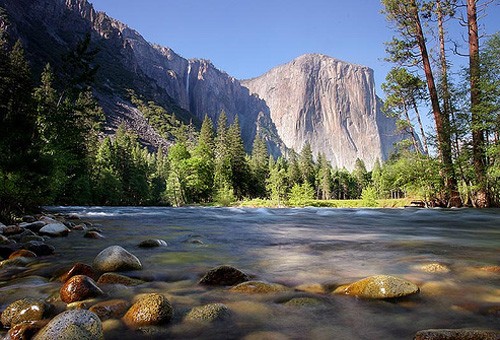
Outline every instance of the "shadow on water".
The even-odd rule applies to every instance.
[[[223,301],[234,313],[231,328],[223,324],[206,329],[189,331],[179,322],[170,327],[169,336],[176,338],[238,338],[254,331],[268,331],[279,332],[291,338],[342,339],[411,339],[417,330],[433,328],[498,328],[498,314],[484,314],[485,309],[500,307],[500,273],[483,271],[480,267],[500,265],[500,210],[494,210],[340,209],[311,208],[299,209],[195,208],[79,207],[55,207],[53,211],[78,214],[85,220],[101,225],[106,238],[101,240],[84,240],[81,234],[73,233],[67,238],[50,240],[57,250],[57,259],[61,265],[69,265],[76,261],[91,263],[96,254],[106,246],[118,244],[135,254],[143,262],[144,270],[133,274],[146,279],[164,282],[159,287],[169,294],[175,307],[182,312],[199,304]],[[323,301],[317,307],[291,308],[276,302],[277,297],[253,297],[228,294],[225,289],[208,290],[197,287],[196,282],[209,268],[223,264],[229,264],[239,268],[260,280],[282,283],[290,287],[316,283],[329,288],[375,274],[389,274],[409,279],[421,287],[421,294],[416,298],[400,302],[367,301],[325,293],[317,296]],[[144,249],[137,247],[139,242],[151,238],[163,239],[168,243],[167,247]],[[445,273],[427,273],[418,268],[428,263],[441,263],[451,270]],[[125,333],[121,338],[134,337]],[[155,287],[146,285],[145,291]]]

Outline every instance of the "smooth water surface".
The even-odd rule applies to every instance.
[[[72,232],[68,238],[49,240],[57,249],[56,258],[59,264],[71,264],[77,261],[90,263],[99,251],[110,245],[121,245],[141,259],[144,270],[129,274],[151,282],[134,288],[127,288],[130,295],[143,292],[156,291],[166,294],[174,305],[176,316],[168,329],[171,338],[240,338],[255,332],[277,332],[291,339],[412,339],[416,331],[433,328],[500,328],[500,272],[483,268],[500,265],[500,210],[354,209],[336,209],[314,208],[292,209],[202,208],[160,208],[58,207],[50,209],[55,212],[76,213],[84,220],[100,224],[106,240],[86,240],[81,233]],[[208,269],[223,264],[232,265],[263,281],[280,283],[292,288],[304,285],[320,284],[326,292],[322,294],[295,292],[272,296],[231,293],[225,288],[206,289],[197,285],[197,281]],[[419,285],[421,292],[418,297],[397,302],[371,301],[329,294],[336,287],[374,274],[387,274],[405,278]],[[227,304],[233,315],[230,321],[197,327],[187,326],[182,322],[182,316],[190,308],[211,302],[221,302]],[[292,297],[312,296],[320,299],[320,305],[299,307],[282,304]],[[168,243],[167,247],[144,249],[138,247],[139,241],[158,237]],[[419,267],[430,263],[439,263],[450,267],[450,273],[425,273]],[[134,338],[132,331],[121,330],[110,334],[117,337]]]

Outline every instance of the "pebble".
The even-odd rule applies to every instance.
[[[100,233],[96,231],[87,231],[84,235],[85,238],[94,239],[104,239],[105,237]]]
[[[95,258],[92,265],[95,270],[103,272],[111,272],[120,271],[137,270],[142,269],[142,265],[138,258],[123,248],[115,245],[107,248],[100,252]]]
[[[209,322],[209,323],[228,318],[230,316],[230,312],[227,306],[221,303],[214,303],[201,306],[195,307],[189,311],[187,315],[185,316],[185,320],[192,321]]]
[[[99,340],[104,339],[102,324],[99,318],[96,314],[84,309],[77,309],[63,312],[54,318],[44,327],[39,331],[33,339],[36,340],[59,339],[69,340],[82,339],[94,339]]]
[[[46,319],[42,320],[28,322],[24,322],[11,327],[6,338],[4,339],[13,340],[23,340],[30,339],[41,329],[48,324],[48,322],[51,320]]]
[[[95,313],[102,321],[110,319],[117,319],[122,317],[126,313],[130,306],[130,304],[128,301],[121,299],[115,299],[113,300],[109,300],[97,303],[90,307],[90,311]]]
[[[167,242],[163,240],[159,239],[148,239],[139,243],[138,246],[142,248],[151,248],[163,246],[167,246]]]
[[[78,262],[77,261],[67,272],[60,276],[60,280],[61,282],[65,282],[72,277],[76,275],[85,275],[95,280],[99,277],[98,276],[94,269],[90,266],[86,264]]]
[[[52,246],[45,243],[41,241],[30,241],[28,242],[23,244],[23,248],[29,250],[33,252],[39,256],[44,256],[53,254],[55,252],[55,248]]]
[[[138,279],[130,278],[130,277],[114,273],[103,273],[99,278],[97,282],[99,284],[121,284],[127,286],[132,286],[139,285],[144,283],[146,282]]]
[[[417,332],[413,340],[500,340],[500,331],[486,330],[460,329],[431,329]]]
[[[290,288],[280,284],[263,282],[261,281],[248,281],[237,285],[229,289],[234,292],[244,293],[251,294],[268,294],[285,292],[290,291]]]
[[[61,300],[67,303],[71,303],[76,301],[80,301],[84,300],[98,296],[103,295],[103,292],[90,277],[83,275],[75,275],[68,279],[60,289],[60,294]]]
[[[22,249],[20,249],[10,254],[9,259],[12,259],[18,257],[34,258],[38,256],[33,252],[28,250]]]
[[[232,286],[249,280],[251,278],[249,276],[238,269],[234,267],[226,265],[222,265],[211,269],[200,279],[199,284],[205,285],[216,286]]]
[[[124,323],[131,328],[137,328],[145,326],[158,325],[164,324],[169,322],[173,315],[173,309],[168,299],[163,295],[155,293],[148,294],[145,294],[139,297],[135,303],[131,306],[123,318]]]

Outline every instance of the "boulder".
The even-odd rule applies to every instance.
[[[59,237],[66,236],[69,234],[70,230],[64,224],[60,223],[49,223],[43,227],[39,230],[39,234],[54,237]]]
[[[104,239],[105,237],[100,233],[96,231],[87,231],[84,235],[85,238],[94,239]]]
[[[93,268],[98,271],[105,272],[125,271],[130,270],[137,270],[142,269],[142,265],[138,258],[123,248],[119,246],[110,246],[99,253],[95,258],[93,262]]]
[[[95,313],[102,321],[110,319],[118,319],[122,317],[126,313],[130,306],[130,304],[128,301],[121,299],[116,299],[100,302],[90,307],[90,311]]]
[[[225,319],[230,316],[230,312],[227,306],[221,303],[213,303],[202,306],[195,307],[189,311],[187,315],[185,316],[185,320],[192,321],[207,322],[211,323],[216,321]]]
[[[130,278],[130,277],[114,273],[103,273],[99,278],[97,282],[99,284],[119,284],[127,286],[133,286],[142,284],[146,281],[143,281],[138,279]]]
[[[36,340],[57,339],[61,340],[90,339],[104,339],[102,324],[98,316],[90,311],[81,309],[76,309],[63,312],[54,318],[44,327],[39,331],[33,339]]]
[[[95,280],[99,277],[98,276],[94,269],[90,266],[86,264],[77,262],[73,265],[67,272],[60,276],[60,280],[61,282],[65,282],[72,277],[76,275],[85,275]]]
[[[50,316],[53,311],[54,307],[50,304],[40,299],[29,298],[25,298],[20,300],[15,301],[9,305],[7,307],[1,314],[1,320],[2,324],[6,327],[12,327],[18,324],[25,322],[41,320]]]
[[[239,284],[229,289],[234,292],[244,293],[251,294],[269,294],[285,292],[290,291],[290,288],[280,284],[263,282],[261,281],[248,281]]]
[[[83,275],[75,275],[68,279],[60,289],[60,296],[62,301],[66,303],[71,303],[76,301],[80,301],[99,296],[103,294],[103,292],[90,277]]]
[[[29,250],[33,252],[39,256],[43,256],[50,255],[54,253],[55,249],[54,247],[45,243],[41,241],[30,241],[28,242],[23,244],[23,248]]]
[[[500,331],[488,330],[459,329],[430,329],[417,332],[413,340],[500,340]]]
[[[165,240],[157,239],[148,239],[141,242],[140,242],[138,246],[142,248],[151,248],[163,246],[167,246],[167,242],[163,241]]]
[[[145,326],[151,326],[164,324],[169,322],[173,315],[173,309],[169,301],[165,296],[155,293],[151,293],[140,296],[136,302],[131,306],[123,318],[124,323],[131,328],[137,328]]]
[[[29,230],[30,230],[34,232],[39,232],[40,229],[46,225],[46,223],[42,221],[35,221],[37,222],[28,223],[22,226],[26,229]]]
[[[216,286],[232,286],[249,280],[251,278],[249,276],[238,269],[231,266],[226,265],[222,265],[211,269],[200,279],[199,284],[205,285]]]
[[[348,285],[337,288],[334,292],[336,294],[343,294],[369,299],[390,299],[403,297],[415,294],[419,292],[419,287],[413,283],[403,279],[386,275],[376,275],[361,280]]]

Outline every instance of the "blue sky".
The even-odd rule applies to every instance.
[[[379,0],[141,0],[90,0],[97,10],[103,11],[138,31],[149,41],[170,47],[180,55],[187,58],[202,58],[211,60],[216,67],[239,79],[256,77],[276,66],[288,62],[305,53],[321,53],[346,61],[367,66],[374,69],[378,95],[383,97],[380,86],[391,66],[382,60],[385,56],[384,42],[390,40],[393,34],[380,11],[382,7]],[[491,5],[487,17],[481,21],[484,26],[484,32],[493,33],[500,30],[500,5]],[[466,32],[461,28],[462,32],[455,35],[456,40],[463,43]],[[456,58],[455,64],[468,62],[466,58]],[[459,23],[455,22],[449,26],[452,31],[457,29]]]

